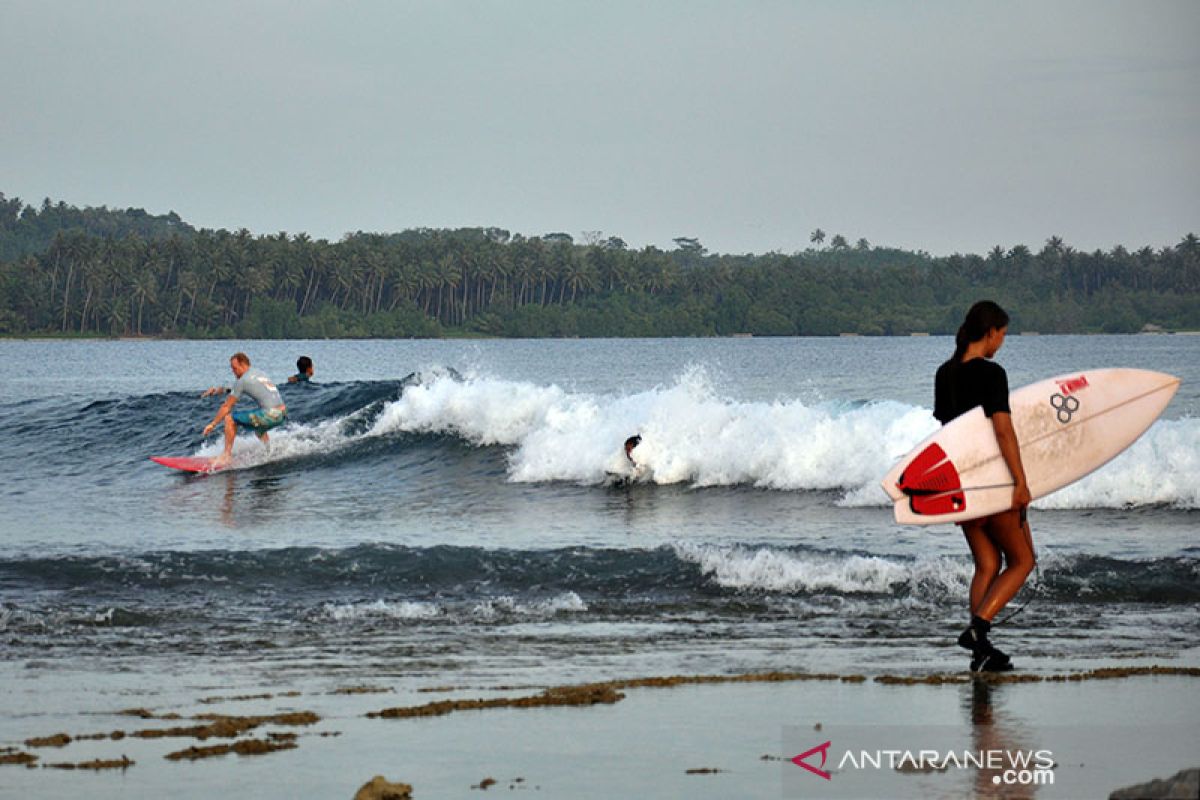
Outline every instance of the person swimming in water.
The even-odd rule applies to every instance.
[[[308,356],[300,356],[296,363],[297,373],[288,378],[288,383],[306,383],[310,381],[314,372],[313,360]]]
[[[958,638],[958,645],[972,652],[971,671],[995,672],[1012,669],[1011,658],[993,645],[988,638],[994,616],[1009,603],[1023,585],[1036,562],[1027,516],[1030,494],[1011,417],[1006,370],[991,360],[1004,343],[1009,321],[1007,313],[993,301],[980,301],[971,307],[957,333],[955,354],[936,371],[934,415],[943,425],[979,405],[991,421],[1000,451],[1014,481],[1011,509],[960,524],[974,560],[974,573],[970,588],[970,623]]]
[[[239,352],[230,357],[230,368],[237,379],[232,387],[212,387],[203,393],[202,398],[222,393],[229,395],[213,419],[202,431],[206,438],[218,425],[224,423],[225,442],[223,454],[213,460],[213,468],[225,467],[232,459],[232,450],[238,426],[249,429],[266,445],[269,441],[268,431],[287,421],[287,410],[277,388],[261,370],[251,367],[250,359],[245,353]],[[233,412],[233,408],[243,395],[247,395],[259,405],[258,410]]]

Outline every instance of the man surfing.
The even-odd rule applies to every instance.
[[[214,418],[202,431],[205,438],[224,420],[224,454],[212,460],[212,469],[219,469],[228,465],[232,459],[232,450],[238,427],[249,428],[265,444],[269,442],[268,431],[283,424],[287,418],[287,410],[276,387],[262,371],[251,367],[250,357],[239,351],[230,358],[230,367],[237,380],[232,388],[224,387],[212,387],[203,393],[202,398],[218,394],[229,394]],[[233,412],[233,408],[243,395],[247,395],[259,405],[258,410]]]

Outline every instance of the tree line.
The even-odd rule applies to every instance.
[[[252,235],[248,230],[195,230],[174,214],[153,216],[139,209],[80,209],[46,200],[39,209],[0,195],[0,334],[273,338],[491,336],[636,336],[799,335],[953,333],[969,303],[987,295],[1011,310],[1014,330],[1055,333],[1140,331],[1147,323],[1169,329],[1200,329],[1200,240],[1192,233],[1171,247],[1082,252],[1053,236],[1036,252],[1024,245],[994,248],[986,254],[938,257],[856,241],[814,230],[809,249],[792,254],[734,255],[709,253],[697,238],[678,237],[674,249],[629,248],[621,238],[588,231],[578,240],[565,232],[528,237],[497,228],[417,229],[388,234],[357,232],[334,242],[298,234]]]

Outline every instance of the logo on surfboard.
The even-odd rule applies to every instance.
[[[1056,382],[1060,390],[1061,395],[1065,397],[1071,395],[1080,390],[1089,386],[1089,384],[1086,376],[1082,375],[1081,376]]]
[[[1060,391],[1050,396],[1050,403],[1056,412],[1057,419],[1064,425],[1070,422],[1074,414],[1080,407],[1080,400],[1072,395],[1090,386],[1085,374],[1078,377],[1055,381]]]
[[[1054,393],[1050,399],[1050,404],[1055,408],[1057,417],[1060,423],[1064,424],[1068,424],[1071,420],[1075,412],[1079,410],[1081,404],[1077,397]]]

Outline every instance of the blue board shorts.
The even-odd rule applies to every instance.
[[[238,427],[247,428],[259,435],[283,424],[287,419],[286,411],[280,408],[260,409],[253,411],[241,411],[233,412],[231,416]]]

